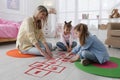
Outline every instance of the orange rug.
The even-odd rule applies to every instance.
[[[28,58],[35,57],[35,55],[28,54],[24,54],[20,53],[18,49],[14,49],[7,52],[8,57],[9,56],[19,58]]]

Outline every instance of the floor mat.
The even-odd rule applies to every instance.
[[[12,49],[14,50],[9,50],[6,54],[9,56],[19,58],[28,58],[35,57],[35,55],[25,54],[20,53],[17,49]]]
[[[97,64],[95,63],[87,66],[83,66],[82,63],[81,65],[79,61],[75,62],[75,66],[81,70],[82,70],[89,73],[101,76],[109,77],[116,78],[120,78],[120,59],[119,58],[111,57],[110,56],[110,61],[107,62],[103,64]]]

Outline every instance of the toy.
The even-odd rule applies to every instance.
[[[118,9],[113,9],[112,11],[112,15],[111,13],[110,18],[119,18],[120,16],[120,12],[119,14]]]

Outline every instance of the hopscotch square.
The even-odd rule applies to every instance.
[[[44,68],[44,70],[46,70],[57,73],[61,73],[66,67],[62,66],[53,65],[49,65],[49,66]]]
[[[31,68],[25,72],[25,74],[30,75],[35,77],[39,77],[40,78],[45,76],[49,74],[51,71],[39,69],[37,68]]]
[[[59,58],[55,58],[57,59],[48,60],[50,61],[46,61],[43,63],[50,65],[61,65],[63,63],[59,61]]]
[[[67,58],[63,58],[65,57],[67,53],[63,52],[60,52],[58,53],[60,58],[59,57],[58,61],[63,62],[69,62],[69,61],[73,56],[74,58],[74,54],[70,54]]]
[[[67,59],[59,58],[59,62],[69,62],[69,61],[68,57]]]
[[[60,52],[58,53],[59,57],[64,57],[66,53],[64,52]]]
[[[63,52],[60,52],[58,53],[60,58],[61,58],[65,57],[67,53]],[[66,58],[69,59],[73,57],[74,55],[75,54],[70,54],[69,57]]]
[[[45,64],[44,62],[35,62],[32,64],[28,66],[33,67],[35,67],[43,69],[44,68],[50,65]]]

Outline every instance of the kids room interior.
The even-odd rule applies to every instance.
[[[0,5],[0,80],[120,80],[120,0],[1,0]],[[82,23],[86,24],[88,26],[88,30],[92,35],[96,35],[96,36],[103,44],[107,50],[108,53],[110,57],[109,61],[102,64],[98,64],[96,63],[85,66],[81,65],[80,61],[79,60],[72,63],[68,61],[70,60],[68,59],[62,58],[62,57],[69,52],[60,50],[56,47],[56,43],[60,40],[61,34],[63,30],[64,24],[66,24],[66,22],[70,22],[72,26],[71,33],[75,42],[77,42],[77,46],[80,43],[78,38],[76,36],[74,30],[74,28],[77,24]],[[46,60],[45,57],[41,56],[22,54],[19,51],[16,47],[16,42],[19,30],[24,19],[31,16],[35,13],[35,9],[40,5],[42,5],[46,7],[48,11],[48,15],[47,22],[45,26],[42,30],[46,39],[46,41],[51,43],[52,45],[52,52],[54,59],[50,60]],[[73,57],[72,54],[71,57]]]

